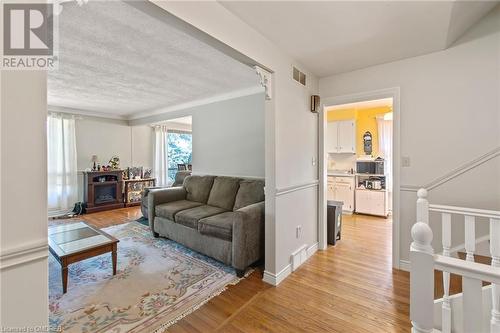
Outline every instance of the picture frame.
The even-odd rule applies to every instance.
[[[148,179],[146,178],[151,178],[152,176],[152,169],[150,168],[144,168],[143,171],[143,178]]]
[[[128,170],[128,178],[131,179],[138,179],[142,178],[143,174],[143,168],[142,166],[140,167],[129,167]]]

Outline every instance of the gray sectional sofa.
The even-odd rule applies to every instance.
[[[173,240],[190,248],[220,261],[235,268],[238,276],[242,276],[247,267],[262,258],[264,254],[264,180],[216,176],[187,176],[184,181],[182,187],[176,187],[150,190],[148,197],[148,218],[150,227],[155,237],[162,236]]]
[[[179,171],[176,173],[174,183],[170,186],[160,186],[148,187],[144,189],[141,195],[141,210],[143,217],[147,219],[148,217],[148,198],[147,198],[150,190],[157,189],[161,189],[171,187],[178,187],[183,185],[183,181],[187,176],[191,175],[191,171],[185,170],[187,171]]]

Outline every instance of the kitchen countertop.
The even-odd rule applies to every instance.
[[[328,170],[327,173],[328,176],[345,177],[353,177],[356,175],[348,172],[344,172],[336,170]]]

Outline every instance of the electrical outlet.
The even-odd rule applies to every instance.
[[[408,156],[403,156],[401,161],[402,167],[410,167],[410,157]]]
[[[302,228],[301,230],[302,226],[300,225],[296,227],[296,237],[298,240],[301,236],[301,234]]]

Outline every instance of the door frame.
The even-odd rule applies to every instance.
[[[319,213],[318,230],[318,241],[320,250],[326,250],[327,246],[327,185],[327,154],[325,144],[326,127],[327,125],[325,108],[336,105],[360,102],[370,100],[389,98],[393,98],[393,173],[392,206],[392,264],[393,268],[400,269],[400,159],[400,114],[400,87],[390,88],[370,91],[346,95],[342,95],[324,98],[321,102],[319,117],[318,131],[319,139],[318,145],[320,154],[319,173],[320,177],[319,182],[319,192],[318,209]]]

